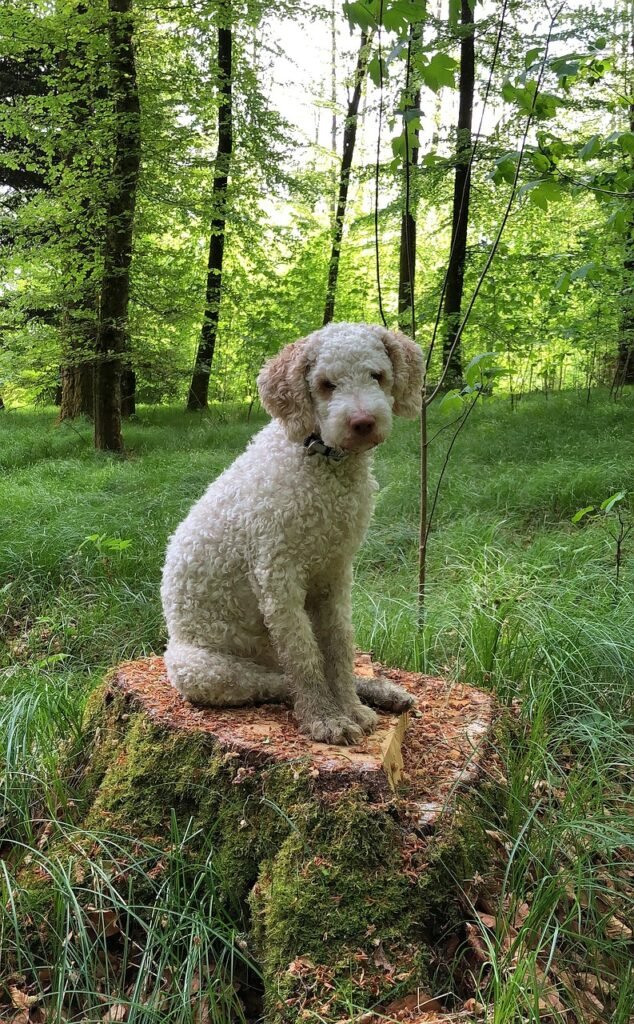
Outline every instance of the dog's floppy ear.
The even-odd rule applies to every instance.
[[[395,415],[413,419],[420,415],[422,407],[422,390],[424,370],[423,363],[423,354],[421,348],[400,332],[394,332],[381,328],[380,335],[392,364],[394,379],[392,393],[394,400],[393,411]]]
[[[262,404],[269,414],[282,422],[289,438],[294,441],[302,441],[314,431],[315,418],[306,377],[309,354],[309,339],[305,338],[285,346],[277,355],[266,363],[258,376],[257,383]]]

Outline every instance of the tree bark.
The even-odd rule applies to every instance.
[[[446,379],[449,388],[462,380],[462,355],[460,342],[456,342],[456,336],[459,328],[463,289],[468,227],[471,182],[470,161],[472,141],[472,122],[475,70],[474,35],[474,19],[470,0],[461,0],[461,26],[459,104],[456,144],[456,165],[454,185],[451,244],[444,304],[445,330],[443,344],[443,363],[449,367]]]
[[[634,212],[630,211],[628,229],[625,242],[624,267],[624,280],[622,296],[623,303],[621,312],[620,333],[613,389],[617,393],[623,386],[634,384]],[[629,104],[629,130],[634,133],[634,100]],[[634,60],[634,31],[629,39]],[[630,171],[634,169],[634,160],[631,160]]]
[[[358,112],[364,78],[366,74],[369,54],[368,36],[364,31],[361,37],[354,77],[353,92],[349,101],[343,134],[343,147],[338,196],[335,213],[332,246],[329,267],[323,325],[329,324],[333,320],[342,241],[350,179],[351,167],[355,149]]]
[[[115,103],[114,108],[116,129],[115,152],[112,174],[113,194],[108,206],[106,237],[96,349],[95,384],[95,445],[98,449],[119,452],[123,450],[121,431],[121,383],[122,359],[128,334],[129,283],[135,206],[140,164],[140,110],[136,74],[132,11],[132,0],[109,0],[109,30]]]
[[[128,366],[123,369],[121,379],[121,414],[123,418],[128,418],[136,414],[136,372]]]
[[[416,264],[416,235],[417,229],[416,218],[411,208],[410,201],[406,200],[403,210],[401,220],[399,260],[398,317],[400,329],[411,332],[412,308],[414,299],[413,292]],[[416,167],[418,163],[418,130],[412,132],[415,136],[415,143],[411,152],[410,167]],[[415,94],[410,108],[418,108],[420,104],[420,89]]]
[[[226,230],[228,182],[233,146],[232,71],[232,37],[230,0],[225,0],[220,9],[224,24],[220,24],[218,30],[218,73],[220,101],[218,111],[218,146],[215,160],[212,196],[212,216],[206,280],[205,309],[196,361],[188,396],[187,407],[188,411],[199,411],[207,408],[211,368],[215,351],[222,291],[222,275]]]
[[[412,96],[408,95],[409,85],[409,70],[404,103],[404,129],[406,137],[405,160],[410,162],[406,175],[405,195],[401,220],[399,258],[398,315],[399,328],[415,336],[413,309],[414,303],[414,287],[416,264],[416,218],[412,208],[410,191],[411,169],[417,167],[419,152],[419,130],[409,127],[408,111],[420,111],[421,92],[418,88]],[[412,26],[408,67],[411,60],[411,50],[422,39],[423,25],[419,24]]]
[[[79,416],[84,415],[92,418],[94,411],[94,364],[92,359],[80,358],[78,362],[66,362],[61,368],[61,387],[60,420],[73,419]]]

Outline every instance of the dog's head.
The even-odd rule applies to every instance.
[[[383,442],[390,433],[393,414],[413,418],[420,414],[423,377],[423,361],[421,349],[402,334],[389,331],[381,327],[363,324],[341,323],[329,325],[287,346],[263,367],[258,379],[259,393],[265,409],[282,422],[290,440],[301,442],[312,433],[318,433],[326,445],[351,452],[367,451]]]

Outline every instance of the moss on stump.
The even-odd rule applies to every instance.
[[[174,829],[199,831],[207,849],[212,846],[221,898],[247,921],[249,946],[264,975],[266,1020],[278,1024],[297,1021],[305,1008],[332,1019],[347,1016],[346,1007],[375,1005],[394,994],[428,987],[436,940],[460,917],[460,889],[486,862],[486,847],[467,808],[486,759],[493,710],[489,694],[406,672],[385,673],[416,694],[419,710],[406,722],[383,715],[379,733],[354,749],[314,744],[298,733],[290,711],[278,706],[224,710],[200,710],[188,704],[169,686],[160,657],[122,665],[93,695],[88,708],[90,742],[82,779],[85,830],[111,831],[162,847]],[[358,672],[372,672],[368,657],[359,661]],[[402,760],[397,749],[403,733]]]

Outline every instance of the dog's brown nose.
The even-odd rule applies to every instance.
[[[357,435],[364,437],[369,435],[373,430],[376,424],[376,418],[368,413],[360,413],[352,416],[349,421],[349,425],[352,431]]]

